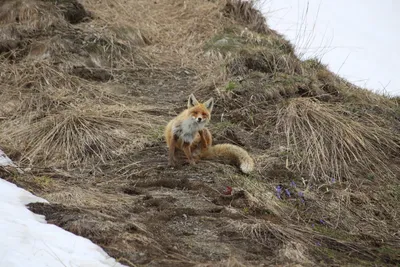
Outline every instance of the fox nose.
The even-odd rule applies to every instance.
[[[201,122],[202,120],[202,118],[197,118],[197,122]]]

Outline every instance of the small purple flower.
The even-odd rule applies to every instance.
[[[314,224],[311,225],[313,229],[315,226]]]
[[[335,181],[335,178],[331,178],[331,183],[335,183],[336,179]]]
[[[321,246],[321,243],[320,242],[316,242],[317,247],[318,246]]]
[[[302,203],[304,203],[305,202],[304,197],[304,196],[303,192],[299,191],[301,192],[298,192],[298,196],[299,196]]]
[[[280,200],[281,198],[281,193],[282,189],[280,185],[279,184],[276,188],[277,194],[277,196]]]
[[[326,222],[322,219],[320,219],[319,222],[324,225],[325,225]]]
[[[290,184],[292,187],[296,187],[296,183],[293,181],[292,180]]]
[[[287,189],[285,189],[285,191],[288,197],[291,197],[290,191]]]

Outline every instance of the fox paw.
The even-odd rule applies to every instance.
[[[177,166],[176,165],[176,160],[174,159],[170,159],[168,162],[168,166],[173,167]]]
[[[186,160],[185,161],[185,162],[191,165],[195,165],[196,163],[195,159],[188,159]]]

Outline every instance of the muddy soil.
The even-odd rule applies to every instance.
[[[252,210],[243,192],[237,191],[227,196],[226,189],[229,184],[220,183],[216,176],[225,174],[219,168],[203,162],[195,166],[182,165],[172,169],[167,166],[164,146],[160,145],[132,156],[142,159],[137,165],[137,172],[130,175],[129,179],[121,180],[111,176],[96,178],[90,182],[57,181],[60,190],[42,195],[53,204],[29,204],[30,209],[34,212],[45,215],[48,221],[76,234],[86,237],[103,247],[109,254],[128,266],[194,266],[199,263],[215,263],[223,261],[233,256],[247,266],[266,266],[271,263],[278,240],[271,239],[271,244],[267,246],[258,244],[241,232],[241,226],[258,212]],[[271,220],[279,220],[273,216],[267,214],[255,216]],[[233,166],[231,172],[237,171]],[[246,216],[242,213],[246,210]]]

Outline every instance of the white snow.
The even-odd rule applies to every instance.
[[[23,173],[23,171],[15,165],[11,159],[0,149],[0,166],[5,167],[10,166],[16,168],[19,173]]]
[[[400,19],[398,15],[400,10],[400,1],[392,0],[287,0],[261,0],[258,6],[265,16],[270,27],[285,35],[295,45],[296,52],[304,58],[317,57],[333,71],[353,83],[371,90],[392,95],[400,96],[400,77],[398,73],[400,69],[400,57],[398,50],[400,43],[400,36],[398,32],[400,24]]]
[[[10,158],[0,149],[0,166],[7,166],[12,165],[10,166],[14,165],[14,164]]]
[[[48,202],[45,200],[35,196],[27,191],[20,188],[15,185],[0,178],[0,267],[11,267],[96,267],[121,267],[123,266],[110,257],[98,246],[93,243],[89,240],[66,231],[61,228],[51,224],[47,224],[43,216],[32,213],[25,205],[34,202]]]

